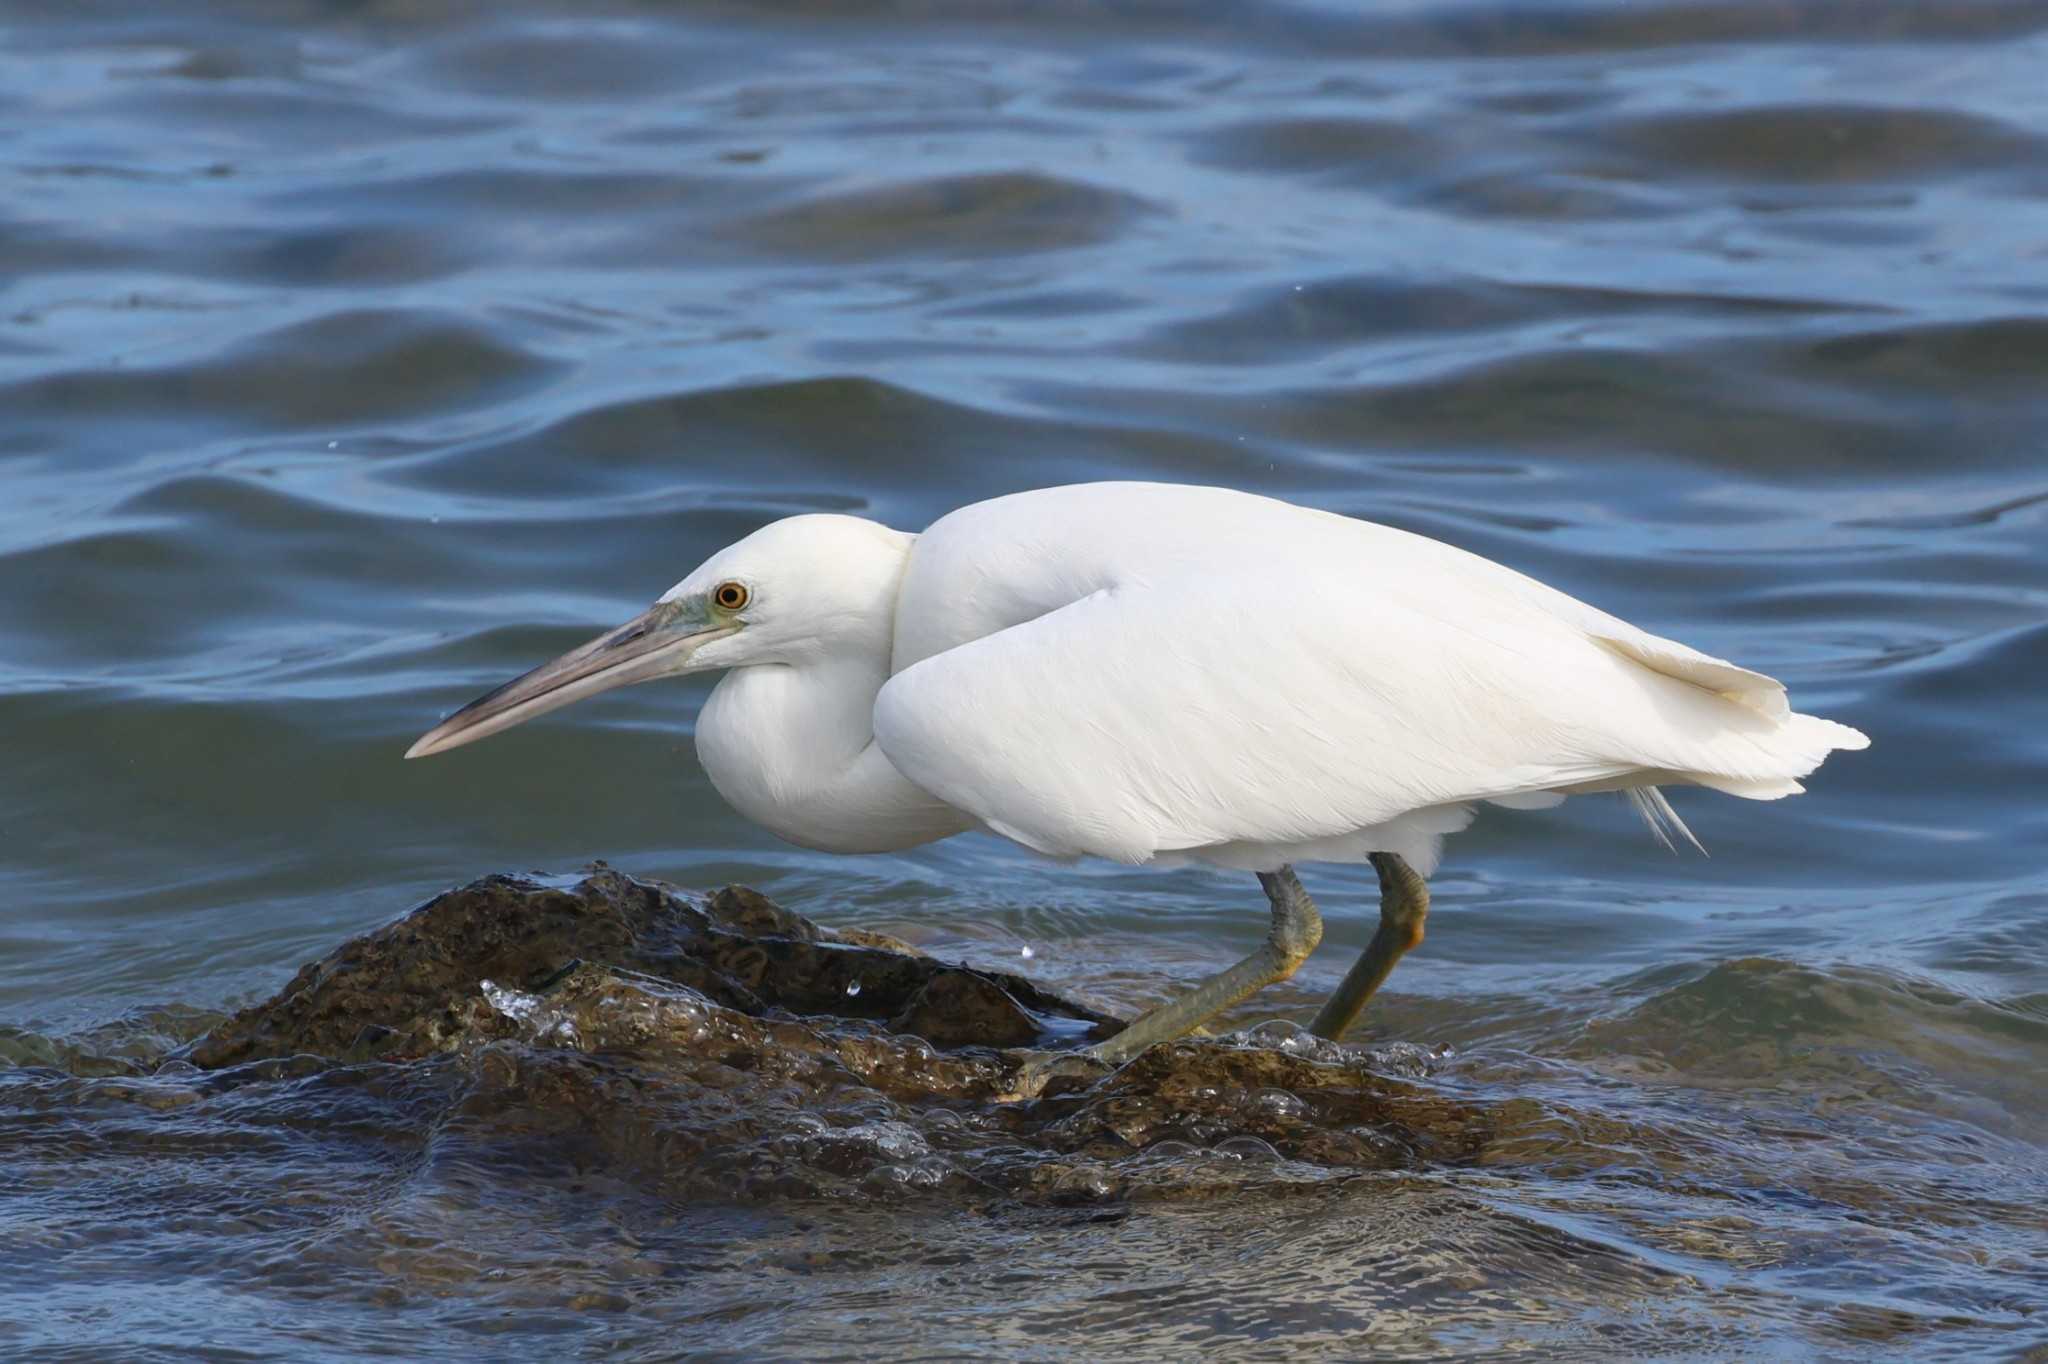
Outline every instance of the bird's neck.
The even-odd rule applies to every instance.
[[[972,822],[908,781],[891,765],[872,739],[874,701],[890,674],[886,648],[871,656],[847,656],[820,661],[735,668],[719,682],[701,712],[696,730],[699,758],[716,789],[738,812],[792,843],[832,852],[877,852],[909,847],[964,831]]]

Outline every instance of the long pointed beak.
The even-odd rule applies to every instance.
[[[706,642],[732,634],[739,626],[713,624],[687,601],[663,602],[615,629],[503,685],[461,708],[414,743],[404,756],[409,759],[427,756],[480,740],[548,712],[602,692],[681,671],[689,655]]]

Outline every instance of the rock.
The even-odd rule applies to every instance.
[[[1114,1033],[1117,1022],[1020,977],[940,962],[879,936],[832,932],[740,886],[700,896],[602,868],[574,885],[495,875],[443,895],[303,968],[273,1000],[240,1012],[185,1049],[183,1059],[227,1088],[352,1067],[344,1091],[389,1093],[410,1122],[432,1122],[442,1145],[548,1162],[591,1161],[678,1198],[754,1201],[812,1197],[1010,1199],[1063,1207],[1188,1198],[1377,1170],[1485,1163],[1502,1142],[1504,1105],[1476,1105],[1431,1088],[1416,1048],[1387,1056],[1322,1041],[1289,1024],[1156,1047],[1114,1073],[1076,1051],[1030,1050]]]
[[[945,970],[928,979],[906,1008],[889,1022],[894,1031],[918,1035],[939,1046],[989,1045],[1019,1048],[1031,1044],[1041,1032],[1037,1021],[1011,995],[985,976],[966,970]]]
[[[980,1013],[985,1035],[966,1017],[948,1027],[926,1009],[923,1026],[942,1029],[950,1045],[1022,1046],[1039,1034],[1032,1012],[1111,1033],[1118,1025],[1106,1015],[1051,995],[1022,978],[941,964],[875,935],[834,934],[745,887],[730,887],[697,900],[675,888],[602,868],[571,887],[497,874],[441,895],[393,923],[348,942],[300,972],[275,998],[241,1012],[188,1048],[185,1058],[206,1069],[303,1052],[345,1060],[414,1058],[508,1033],[483,997],[482,984],[535,992],[579,962],[593,962],[684,986],[720,1005],[754,1016],[770,1010],[881,1019],[909,1013],[934,978],[965,978],[987,986],[975,999],[1001,997],[1017,1007]]]

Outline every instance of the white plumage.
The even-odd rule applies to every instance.
[[[846,852],[899,849],[980,826],[1052,857],[1097,856],[1134,864],[1189,858],[1267,873],[1304,860],[1355,862],[1391,852],[1425,875],[1479,802],[1537,808],[1583,792],[1625,790],[1660,838],[1691,837],[1656,787],[1691,783],[1757,801],[1790,795],[1830,751],[1867,746],[1856,729],[1791,711],[1781,683],[1642,630],[1487,559],[1399,530],[1220,488],[1106,482],[1026,492],[964,507],[914,536],[854,517],[808,514],[773,523],[710,558],[641,618],[475,702],[418,742],[410,756],[452,748],[607,687],[680,672],[726,669],[697,724],[699,756],[718,790],[741,812],[797,844]]]
[[[1464,827],[1474,801],[1537,805],[1580,792],[1692,782],[1754,799],[1789,795],[1831,749],[1865,746],[1856,730],[1791,712],[1778,682],[1652,635],[1486,559],[1398,530],[1220,489],[1112,483],[1053,489],[987,501],[943,517],[912,547],[898,605],[892,676],[877,697],[873,731],[884,753],[911,781],[1004,835],[1043,853],[1143,862],[1174,853],[1256,870],[1310,860],[1363,861],[1371,851],[1397,851],[1427,875],[1443,834]],[[1660,797],[1649,807],[1676,823]]]

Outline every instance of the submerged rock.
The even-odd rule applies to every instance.
[[[451,1105],[434,1119],[493,1134],[493,1141],[567,1140],[612,1170],[638,1170],[670,1195],[732,1199],[926,1193],[1088,1204],[1139,1196],[1185,1197],[1257,1183],[1314,1181],[1364,1171],[1483,1161],[1500,1128],[1496,1110],[1455,1099],[1419,1081],[1415,1049],[1379,1053],[1322,1041],[1286,1024],[1154,1048],[1114,1073],[1081,1057],[1047,1067],[1044,1053],[1115,1033],[1119,1022],[1017,976],[938,961],[881,935],[831,931],[737,886],[700,897],[603,868],[572,885],[494,875],[443,895],[305,967],[275,998],[241,1012],[186,1048],[183,1059],[206,1071],[268,1075],[283,1058],[417,1070],[406,1092]]]

